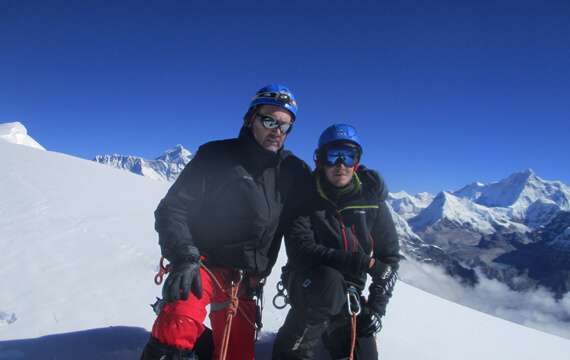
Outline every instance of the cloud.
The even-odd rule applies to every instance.
[[[570,293],[566,294],[561,300],[557,301],[551,292],[543,288],[528,291],[518,292],[512,290],[499,281],[486,278],[483,274],[479,273],[480,283],[473,288],[462,285],[457,281],[445,273],[443,269],[435,266],[418,262],[411,259],[402,262],[400,270],[400,279],[409,284],[443,298],[510,321],[545,332],[570,339]]]

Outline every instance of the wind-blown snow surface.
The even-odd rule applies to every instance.
[[[113,352],[115,359],[135,359],[145,339],[139,332],[135,340],[120,335],[122,327],[106,335],[116,340],[100,345],[101,331],[95,329],[118,326],[150,328],[155,317],[148,306],[161,291],[152,282],[159,254],[153,227],[153,210],[170,185],[109,168],[89,161],[50,152],[39,152],[29,148],[0,141],[0,242],[0,268],[3,279],[0,283],[0,359],[31,358],[32,349],[46,343],[42,358],[112,358],[106,353]],[[378,341],[382,358],[403,360],[490,359],[567,359],[570,341],[495,318],[441,299],[400,282],[390,305],[383,332]],[[267,358],[272,336],[284,319],[286,312],[275,310],[270,304],[278,274],[274,272],[269,279],[266,291],[267,304],[264,319],[266,334],[257,348],[266,350],[258,358]],[[82,350],[71,342],[59,341],[66,336],[70,339],[88,338],[85,344],[89,351]],[[89,329],[93,331],[35,339],[14,341],[67,332],[76,332]],[[283,251],[277,265],[284,262]],[[124,338],[125,344],[116,344]]]
[[[28,135],[27,130],[24,125],[19,122],[13,122],[9,123],[0,123],[0,139],[12,143],[27,146],[42,150],[45,150],[45,148]]]

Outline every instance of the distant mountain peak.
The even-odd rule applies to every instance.
[[[175,180],[192,158],[192,153],[183,146],[179,144],[174,147],[166,151],[154,160],[148,160],[141,157],[115,154],[111,155],[97,155],[94,160],[99,163],[108,165],[140,175],[152,178],[158,180],[171,182]]]
[[[183,145],[179,144],[174,147],[165,151],[162,155],[156,158],[156,160],[162,160],[168,162],[177,162],[181,161],[183,162],[192,157],[192,155],[190,151],[186,149]]]
[[[510,210],[513,220],[533,225],[533,224],[543,222],[544,218],[548,218],[553,212],[553,206],[557,207],[562,210],[570,210],[570,188],[559,181],[549,181],[541,179],[532,169],[516,172],[501,180],[486,185],[481,183],[472,183],[453,193],[457,196],[468,199],[478,204],[493,208],[505,208]]]

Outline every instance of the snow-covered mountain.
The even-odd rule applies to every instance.
[[[153,282],[159,256],[159,249],[153,227],[153,210],[170,185],[101,166],[96,163],[56,153],[36,151],[30,148],[0,141],[0,167],[4,172],[0,179],[0,261],[3,279],[0,283],[0,358],[9,359],[39,358],[30,355],[36,347],[43,346],[40,358],[134,359],[144,344],[144,337],[136,342],[120,336],[121,326],[150,328],[155,317],[148,305],[160,294],[160,289]],[[439,298],[400,282],[391,301],[379,341],[379,350],[382,358],[407,360],[504,359],[533,360],[544,357],[550,360],[567,359],[570,341],[490,316]],[[264,314],[265,331],[257,345],[258,349],[270,349],[273,336],[287,313],[267,305]],[[83,346],[61,346],[61,334],[90,329],[107,328],[115,325],[112,339],[89,338],[96,332],[83,333]],[[266,300],[274,297],[279,271],[273,271],[266,286]],[[284,264],[286,253],[282,251],[275,270]],[[51,335],[40,339],[31,339],[42,335]]]
[[[399,239],[401,251],[406,257],[412,258],[422,263],[431,264],[439,266],[449,275],[464,284],[473,285],[477,282],[477,277],[474,271],[465,267],[438,246],[424,242],[421,237],[415,234],[405,219],[393,210],[389,205]]]
[[[391,206],[393,210],[406,220],[416,216],[432,202],[434,198],[434,195],[426,192],[419,193],[415,195],[411,195],[404,191],[393,193],[389,193],[387,201]]]
[[[409,221],[412,228],[424,241],[448,248],[458,245],[477,245],[482,235],[488,235],[498,231],[505,232],[525,232],[530,230],[524,225],[510,220],[506,210],[498,208],[491,208],[477,204],[468,199],[458,197],[445,191],[439,193],[434,199],[430,205]]]
[[[11,143],[28,146],[37,149],[44,150],[46,149],[35,140],[29,136],[27,130],[25,126],[19,122],[11,122],[9,123],[0,123],[0,140],[6,141]]]
[[[511,220],[527,223],[534,227],[545,223],[555,215],[555,210],[570,210],[570,187],[558,181],[546,181],[537,176],[532,169],[521,172],[515,173],[500,181],[486,185],[479,183],[469,185],[455,192],[454,195],[466,198],[478,204],[490,207],[499,207],[509,209]]]
[[[136,174],[148,177],[153,179],[171,182],[175,180],[192,158],[191,152],[179,144],[154,160],[149,160],[134,156],[122,155],[115,154],[111,155],[97,155],[94,160],[96,162],[132,172]]]
[[[426,243],[438,246],[449,256],[463,266],[477,271],[489,278],[498,280],[515,290],[522,291],[542,284],[559,296],[570,288],[566,278],[532,270],[537,262],[533,254],[543,254],[542,259],[551,259],[557,266],[543,266],[551,272],[565,271],[566,255],[561,253],[567,243],[563,240],[552,242],[553,246],[546,246],[546,241],[544,227],[568,208],[570,196],[569,187],[558,181],[547,181],[540,178],[531,170],[511,174],[505,179],[488,185],[478,182],[472,183],[453,193],[443,192],[439,193],[428,206],[408,221],[414,233]],[[564,240],[565,228],[548,227],[553,231],[559,231],[550,240],[557,236]],[[450,262],[446,259],[441,261],[440,265],[447,270]]]
[[[517,269],[530,279],[554,292],[557,297],[561,297],[570,290],[570,212],[562,211],[554,217],[552,221],[541,228],[532,232],[529,236],[535,240],[529,243],[518,246],[510,252],[503,254],[495,259],[495,262],[503,265],[508,265]]]

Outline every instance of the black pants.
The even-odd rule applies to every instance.
[[[322,266],[303,272],[292,271],[287,280],[287,286],[291,304],[291,309],[288,314],[284,324],[278,331],[273,350],[273,359],[280,360],[298,360],[313,359],[316,346],[321,340],[333,359],[345,359],[349,357],[351,336],[350,317],[347,310],[346,301],[346,285],[342,274],[333,268]],[[378,359],[375,336],[357,336],[355,358],[359,360]]]
[[[211,329],[206,327],[203,333],[198,339],[194,349],[189,351],[180,350],[162,343],[151,337],[145,347],[141,356],[141,360],[210,360],[213,356],[213,338]]]

